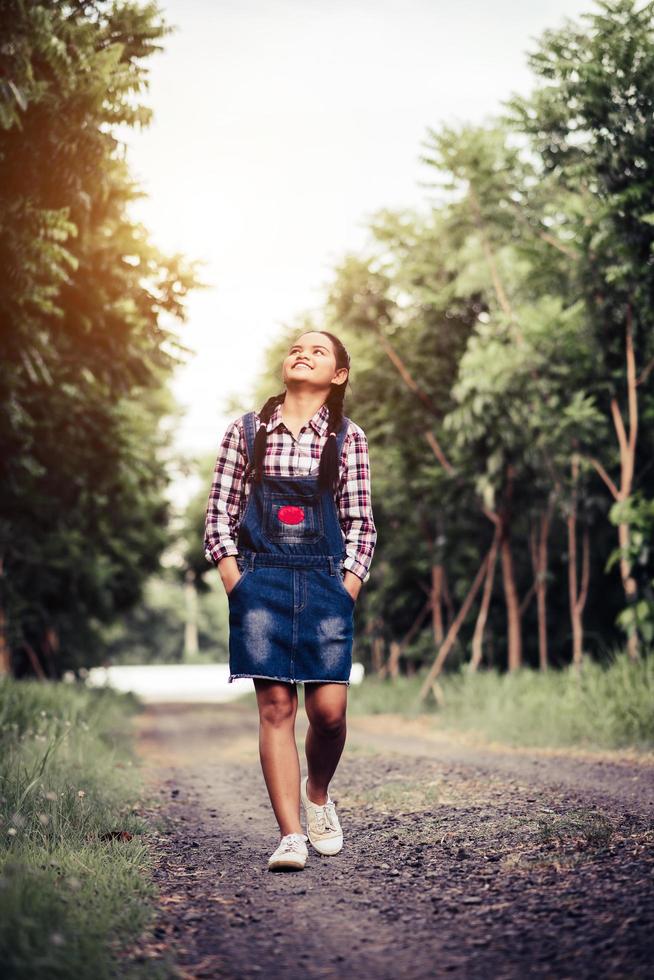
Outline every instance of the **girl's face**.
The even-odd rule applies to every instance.
[[[315,331],[302,334],[291,346],[288,354],[283,362],[283,380],[286,385],[300,384],[305,387],[328,389],[331,383],[344,384],[348,374],[346,367],[337,370],[335,353],[330,338],[321,333]]]

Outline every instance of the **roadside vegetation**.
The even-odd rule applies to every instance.
[[[6,978],[115,978],[119,961],[120,977],[144,976],[146,965],[119,958],[150,919],[155,892],[145,840],[149,825],[138,815],[144,792],[129,733],[129,718],[139,706],[135,698],[101,689],[86,689],[78,685],[4,679],[0,684],[0,961]],[[165,977],[167,968],[161,965],[153,972],[148,963],[147,977]]]
[[[380,680],[373,676],[349,688],[349,712],[354,713],[400,713],[411,718],[428,711],[439,728],[477,733],[488,740],[523,746],[565,746],[650,749],[654,748],[654,662],[650,656],[634,663],[625,652],[620,652],[601,665],[587,658],[580,668],[570,667],[544,673],[528,669],[506,673],[495,670],[468,671],[464,668],[442,674],[432,697],[425,704],[418,699],[424,680],[424,671],[409,677]]]

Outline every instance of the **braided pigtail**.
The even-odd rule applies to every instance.
[[[321,489],[328,489],[335,495],[338,489],[339,473],[339,461],[337,451],[337,443],[336,436],[341,427],[343,419],[343,408],[346,384],[332,384],[330,393],[325,403],[329,410],[328,429],[328,437],[321,455],[318,476],[318,484]]]
[[[329,411],[328,424],[328,436],[321,455],[318,474],[318,485],[320,489],[327,489],[335,496],[337,492],[339,483],[339,460],[337,450],[337,435],[340,430],[344,416],[344,400],[348,379],[342,384],[331,383],[330,392],[325,403]],[[334,351],[337,369],[347,368],[349,377],[350,363],[350,356],[342,342],[338,337],[326,330],[315,331],[326,335],[330,340]]]
[[[285,392],[271,397],[266,401],[259,412],[260,424],[255,438],[254,447],[253,481],[261,482],[263,472],[267,441],[267,433],[266,424],[270,419],[276,407],[284,401],[285,397]]]

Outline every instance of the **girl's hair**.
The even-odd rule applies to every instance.
[[[344,415],[343,409],[347,380],[341,384],[331,383],[329,394],[325,402],[329,410],[328,425],[328,437],[320,458],[318,477],[318,485],[320,489],[330,489],[332,493],[336,493],[339,477],[339,464],[336,447],[336,435],[340,429]],[[262,477],[267,440],[266,424],[271,417],[277,405],[284,403],[286,391],[267,399],[259,412],[261,422],[255,438],[254,453],[253,480],[259,483]],[[334,349],[336,361],[336,369],[350,368],[350,356],[341,341],[333,334],[325,330],[305,331],[325,334],[331,341]]]

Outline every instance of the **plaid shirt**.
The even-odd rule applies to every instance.
[[[377,536],[372,512],[368,447],[364,431],[351,420],[343,444],[340,462],[340,479],[336,500],[346,553],[342,566],[367,582]],[[244,513],[251,486],[244,479],[247,454],[243,420],[242,416],[229,425],[222,440],[216,461],[206,512],[204,546],[207,560],[216,564],[222,557],[239,554],[236,544],[237,531]],[[278,404],[266,426],[268,435],[263,474],[271,476],[304,476],[317,472],[321,452],[327,438],[329,411],[324,404],[302,428],[296,440],[282,421],[282,406]],[[261,422],[257,413],[255,419],[257,429]]]

